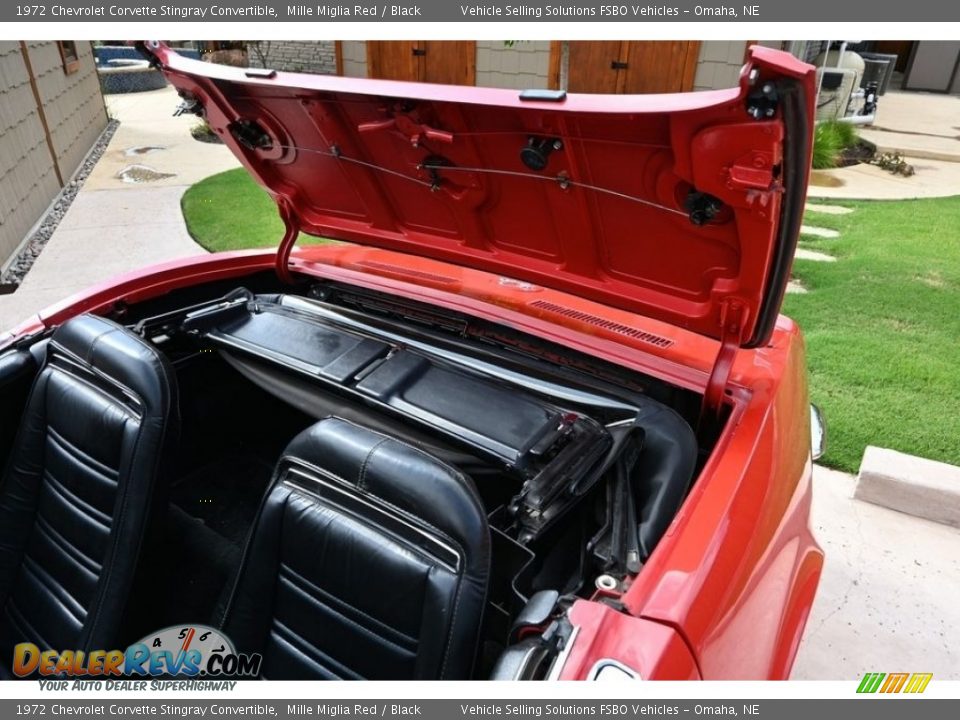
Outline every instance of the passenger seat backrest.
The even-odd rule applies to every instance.
[[[15,643],[32,642],[42,649],[114,649],[139,558],[157,501],[160,466],[170,453],[178,430],[178,409],[175,377],[170,365],[156,348],[110,320],[84,314],[68,321],[56,330],[48,346],[46,361],[33,384],[12,454],[0,480],[0,666],[5,675]]]
[[[338,418],[328,418],[303,431],[286,449],[262,504],[222,626],[241,651],[263,653],[262,675],[274,679],[415,679],[468,678],[471,674],[486,597],[491,539],[484,509],[470,478],[414,447]]]

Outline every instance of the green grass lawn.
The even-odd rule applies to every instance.
[[[245,169],[241,168],[211,176],[190,187],[182,198],[181,207],[190,234],[201,246],[210,251],[234,250],[278,246],[285,230],[273,200],[249,175]],[[325,241],[302,234],[297,244],[307,244]]]
[[[840,239],[801,238],[801,246],[836,255],[838,263],[796,260],[794,274],[810,292],[787,296],[783,312],[799,322],[806,336],[812,400],[823,408],[828,428],[828,449],[823,461],[830,466],[856,472],[866,444],[876,445],[960,465],[960,197],[894,202],[834,202],[856,210],[843,217],[807,212],[805,223],[840,230]]]
[[[783,311],[801,324],[806,335],[812,400],[821,406],[828,422],[828,451],[822,462],[849,471],[857,471],[865,445],[873,444],[960,465],[960,197],[943,199],[900,202],[840,202],[856,211],[843,217],[808,212],[806,223],[840,230],[840,239],[801,238],[801,246],[837,256],[836,264],[796,260],[794,274],[810,292],[804,295],[788,295]],[[241,168],[212,176],[189,188],[181,203],[188,227],[195,240],[210,251],[277,246],[284,230],[272,200]]]

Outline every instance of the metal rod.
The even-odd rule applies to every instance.
[[[467,172],[507,176],[551,182],[581,188],[631,201],[687,218],[687,212],[656,203],[652,201],[615,190],[578,181],[562,176],[554,176],[491,168],[484,168],[441,165],[422,165],[417,166],[438,172]],[[339,150],[324,150],[288,145],[279,145],[283,149],[289,149],[312,153],[359,165],[403,179],[433,190],[436,185],[416,177],[372,163],[343,155]]]

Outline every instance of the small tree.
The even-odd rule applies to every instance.
[[[272,46],[272,41],[257,40],[253,41],[246,41],[247,48],[255,57],[260,67],[265,68],[269,67],[268,61]]]

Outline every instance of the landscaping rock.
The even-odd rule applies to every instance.
[[[158,171],[148,166],[139,164],[134,164],[126,167],[117,173],[116,177],[127,183],[139,184],[149,182],[154,182],[161,179],[175,177],[175,173],[167,173]]]
[[[871,446],[867,446],[861,463],[855,494],[856,499],[887,507],[898,511],[955,527],[960,527],[960,467],[913,456],[892,450]]]

